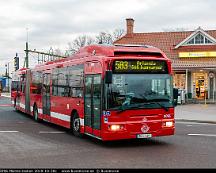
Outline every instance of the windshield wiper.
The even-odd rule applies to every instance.
[[[160,103],[158,102],[147,102],[142,104],[145,104],[142,106],[138,105],[124,106],[123,104],[117,112],[118,113],[124,112],[126,110],[138,108],[141,109],[139,108],[143,108],[144,105],[156,104],[160,106],[162,108],[167,112],[168,110],[168,108]]]
[[[162,103],[156,102],[149,102],[147,103],[158,104],[160,107],[161,105],[161,109],[162,108],[166,111],[168,111],[168,108],[161,104]]]
[[[159,98],[147,99],[147,97],[143,95],[141,95],[143,99],[144,99],[148,102],[147,103],[157,104],[166,111],[169,111],[167,110],[169,109],[160,103],[155,101],[169,101],[169,99],[165,98]]]
[[[159,102],[157,101],[169,101],[169,99],[165,98],[154,98],[152,99],[147,99],[148,103],[157,104],[166,111],[168,111],[168,108],[163,105]]]
[[[120,106],[120,109],[116,112],[119,113],[120,113],[126,110],[138,108],[142,108],[145,106],[143,105],[148,105],[152,103],[144,102],[146,103],[142,103],[140,106],[140,104],[136,104],[128,105],[129,106],[124,105]]]
[[[152,99],[148,99],[148,101],[171,101],[167,98],[154,98]]]

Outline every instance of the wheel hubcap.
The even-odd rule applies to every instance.
[[[73,123],[73,126],[75,131],[79,131],[80,123],[78,118],[76,118]]]

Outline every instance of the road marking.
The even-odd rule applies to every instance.
[[[11,104],[0,104],[0,107],[10,107],[14,105]]]
[[[20,131],[18,131],[0,131],[0,133],[16,133]]]
[[[216,137],[216,134],[187,134],[190,136],[203,136],[212,137]]]
[[[56,131],[39,131],[39,134],[61,134],[66,132]]]
[[[208,125],[208,126],[211,125],[215,126],[216,124],[210,123],[208,123],[204,122],[206,123],[202,122],[176,122],[176,124],[181,124],[192,125],[190,126],[195,125],[203,126]]]

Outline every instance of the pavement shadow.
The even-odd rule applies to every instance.
[[[142,147],[162,146],[170,145],[172,145],[171,144],[167,142],[163,139],[162,141],[161,138],[156,137],[152,138],[144,139],[125,139],[121,140],[107,141],[102,141],[98,139],[85,135],[83,137],[85,140],[86,141],[92,144],[97,145],[101,147],[108,148],[119,148]]]

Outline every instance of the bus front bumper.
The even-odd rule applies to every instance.
[[[170,127],[172,128],[165,128],[159,129],[155,131],[149,131],[145,133],[139,132],[130,132],[126,130],[120,131],[106,131],[100,135],[103,141],[119,140],[126,139],[142,139],[155,137],[164,136],[170,136],[175,134],[175,127]]]

